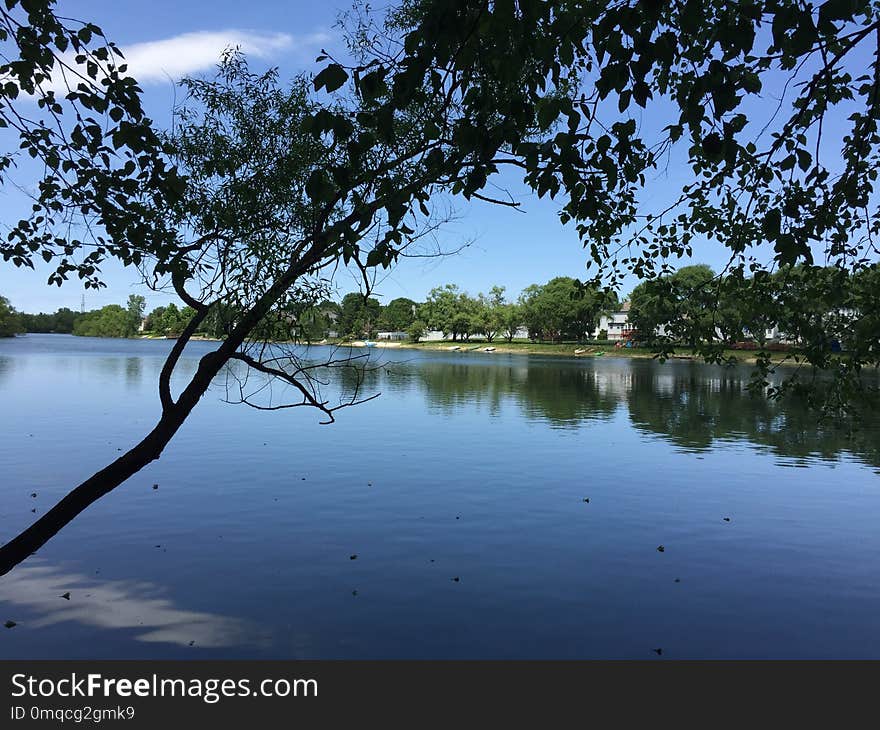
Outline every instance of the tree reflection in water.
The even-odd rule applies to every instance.
[[[770,400],[747,391],[751,370],[744,366],[725,368],[696,363],[614,359],[573,361],[560,359],[515,357],[491,359],[466,355],[457,359],[439,358],[392,363],[374,373],[364,387],[391,393],[416,386],[422,390],[429,407],[448,413],[466,407],[484,407],[497,416],[506,407],[518,407],[526,416],[562,428],[576,428],[587,422],[610,419],[622,408],[638,431],[659,436],[682,449],[707,452],[719,443],[739,441],[766,448],[776,455],[798,459],[819,458],[833,460],[846,452],[873,466],[880,466],[880,418],[864,415],[858,422],[838,423],[823,419],[797,399]]]

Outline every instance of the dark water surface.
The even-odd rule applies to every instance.
[[[655,658],[654,647],[666,657],[880,657],[880,430],[870,422],[853,435],[821,426],[796,407],[769,403],[744,393],[748,370],[724,370],[699,364],[605,359],[590,360],[402,351],[381,355],[387,366],[372,373],[365,386],[381,398],[340,414],[336,425],[318,426],[319,414],[302,408],[268,413],[222,403],[225,388],[213,387],[159,460],[96,504],[26,562],[0,580],[0,622],[17,621],[13,629],[0,628],[0,657],[213,658]],[[32,335],[0,343],[0,541],[8,539],[77,483],[118,456],[150,428],[158,415],[157,376],[171,343]],[[181,368],[190,370],[213,343],[193,343]]]

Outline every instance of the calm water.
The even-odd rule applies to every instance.
[[[88,510],[43,549],[0,581],[0,620],[19,624],[0,631],[0,657],[502,658],[655,658],[654,647],[666,657],[880,657],[880,429],[869,423],[853,435],[821,427],[796,408],[766,403],[743,393],[747,370],[723,370],[697,364],[397,351],[365,383],[380,399],[340,413],[337,424],[319,427],[319,413],[302,409],[265,413],[221,402],[226,389],[215,386],[159,460]],[[158,413],[157,376],[170,343],[32,335],[0,343],[0,540],[8,539],[74,485],[131,446],[153,423]],[[193,343],[184,370],[213,345]]]

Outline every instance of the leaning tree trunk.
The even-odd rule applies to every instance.
[[[93,503],[120,485],[152,461],[157,460],[166,446],[179,429],[228,358],[214,352],[202,358],[195,374],[176,402],[163,407],[162,415],[153,430],[135,446],[116,460],[93,475],[71,491],[33,524],[0,548],[0,575],[4,575],[45,544],[66,525]]]
[[[173,371],[187,343],[211,309],[211,305],[198,302],[188,295],[177,274],[172,275],[172,282],[181,298],[198,310],[168,355],[159,378],[159,392],[162,405],[162,415],[153,430],[137,445],[75,488],[28,528],[0,548],[0,575],[4,575],[45,544],[65,526],[93,503],[120,485],[149,463],[157,459],[209,387],[213,379],[277,301],[299,276],[313,267],[326,252],[327,239],[321,236],[302,257],[293,262],[241,318],[218,349],[201,357],[195,373],[176,401],[172,399],[170,382]]]

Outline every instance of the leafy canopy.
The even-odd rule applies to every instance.
[[[167,151],[141,104],[141,89],[129,74],[119,49],[94,24],[62,18],[55,13],[55,0],[7,0],[0,9],[0,127],[12,151],[0,153],[0,186],[15,182],[16,169],[20,167],[30,193],[30,209],[0,240],[0,257],[16,266],[34,268],[39,258],[49,265],[49,283],[60,285],[74,273],[88,289],[103,286],[99,266],[110,256],[130,266],[140,266],[148,254],[163,260],[172,255],[177,237],[161,215],[162,207],[178,198],[185,184],[167,158]]]
[[[564,0],[457,0],[453,3],[413,0],[385,27],[365,17],[359,26],[364,62],[353,66],[332,59],[315,81],[318,89],[335,90],[350,82],[360,96],[377,104],[371,118],[379,135],[391,133],[396,112],[426,91],[453,100],[456,115],[424,122],[436,142],[429,155],[434,177],[450,180],[453,193],[486,200],[489,183],[504,168],[516,169],[537,194],[559,200],[561,221],[574,223],[595,266],[596,282],[616,286],[629,271],[650,280],[671,272],[675,258],[694,255],[695,248],[715,240],[730,252],[726,270],[744,279],[762,271],[801,264],[812,285],[831,295],[819,269],[830,266],[854,273],[877,261],[878,214],[876,189],[880,107],[880,9],[870,0],[829,0],[819,3],[790,0],[683,0],[675,2],[568,2]],[[683,157],[691,173],[670,200],[653,209],[640,193],[673,156]],[[878,362],[873,347],[834,356],[837,373],[857,383],[862,364]],[[828,365],[829,349],[818,345],[805,351],[806,360],[818,368]],[[695,341],[711,343],[711,332],[695,332]],[[865,300],[866,312],[880,302]]]

